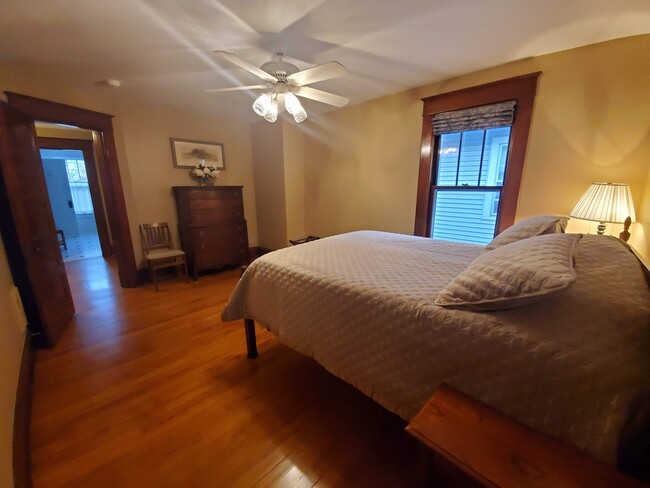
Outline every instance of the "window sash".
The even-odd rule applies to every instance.
[[[492,233],[492,237],[496,236],[499,225],[501,207],[503,199],[504,186],[455,186],[431,185],[430,189],[431,201],[429,206],[431,212],[429,220],[430,224],[429,233],[428,237],[433,238],[435,232],[436,208],[436,197],[437,191],[450,192],[474,192],[487,193],[491,192],[495,193],[498,199],[497,209],[495,219],[495,224]],[[470,241],[461,241],[465,243]]]

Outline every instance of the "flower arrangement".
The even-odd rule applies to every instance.
[[[213,184],[215,179],[219,178],[220,172],[216,167],[212,166],[206,166],[204,159],[196,167],[190,170],[190,176],[194,179],[199,182],[201,186]]]

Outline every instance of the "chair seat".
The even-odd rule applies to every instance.
[[[185,254],[182,250],[166,249],[164,250],[157,250],[149,252],[144,255],[147,260],[153,260],[169,258],[173,257],[184,256]]]

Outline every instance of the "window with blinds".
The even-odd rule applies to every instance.
[[[430,236],[436,238],[485,245],[494,237],[496,231],[506,170],[511,131],[516,105],[513,100],[479,107],[435,114],[432,120],[432,129],[436,148],[432,186]]]

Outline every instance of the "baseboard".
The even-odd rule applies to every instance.
[[[30,436],[33,377],[35,354],[32,347],[29,334],[27,333],[23,350],[19,375],[14,417],[13,450],[13,462],[14,488],[32,488],[31,469]]]

